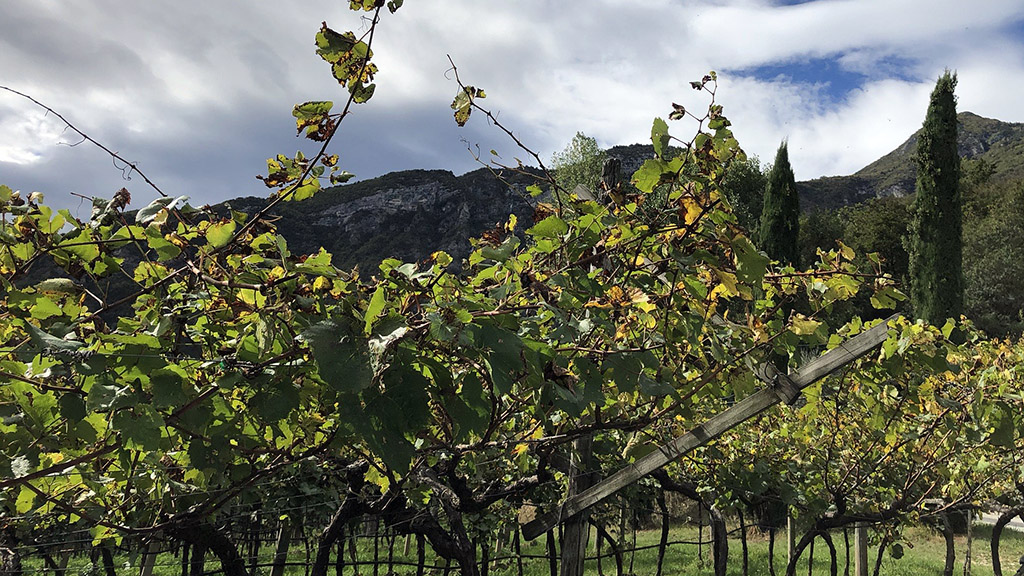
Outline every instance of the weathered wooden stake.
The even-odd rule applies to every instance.
[[[152,576],[153,571],[156,559],[159,553],[159,542],[155,540],[149,543],[145,551],[141,569],[141,576]]]
[[[969,508],[965,511],[966,523],[966,547],[964,567],[964,576],[970,576],[972,569],[972,546],[973,534],[972,530],[973,518],[973,509]]]
[[[791,563],[795,554],[796,542],[796,528],[794,519],[791,513],[787,511],[786,542],[787,540],[787,566]]]
[[[856,525],[855,530],[855,543],[854,541],[855,553],[854,572],[855,576],[868,576],[868,539],[867,526],[862,523]]]
[[[291,523],[287,517],[281,520],[275,551],[272,564],[271,576],[283,576],[285,571],[285,565],[287,561],[288,552],[290,545],[292,528]]]
[[[788,375],[773,373],[766,367],[765,374],[772,379],[772,386],[759,390],[698,426],[616,472],[590,488],[567,498],[557,509],[538,516],[522,527],[524,537],[531,540],[558,524],[565,521],[651,473],[676,460],[695,448],[709,442],[716,437],[783,400],[789,403],[794,402],[802,389],[862,356],[883,342],[887,336],[889,322],[894,316],[805,364],[795,373]]]
[[[561,559],[561,576],[583,576],[589,529],[588,514],[585,510],[566,520],[562,536]],[[592,443],[593,437],[589,434],[574,441],[570,462],[569,494],[572,495],[582,491],[589,487],[589,475],[591,464]]]

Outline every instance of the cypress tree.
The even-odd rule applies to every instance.
[[[789,161],[787,142],[783,141],[779,148],[773,165],[768,175],[759,229],[760,247],[771,257],[783,263],[799,267],[799,222],[800,210],[794,174]]]
[[[957,145],[957,120],[955,90],[957,78],[947,70],[938,80],[932,94],[924,123],[917,145],[916,161],[917,167],[916,196],[909,240],[911,300],[915,316],[933,324],[940,324],[950,317],[958,319],[963,310],[963,295],[964,289],[962,255],[962,201],[960,187],[960,161]]]

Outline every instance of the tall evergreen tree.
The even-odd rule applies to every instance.
[[[957,147],[957,120],[955,90],[957,78],[947,70],[938,80],[932,94],[921,134],[918,141],[916,158],[917,167],[916,196],[909,240],[911,299],[915,315],[933,324],[941,324],[948,318],[958,318],[962,312],[964,287],[962,256],[962,200],[960,188],[960,160]]]
[[[799,267],[799,223],[800,209],[794,174],[789,161],[787,142],[783,141],[779,148],[773,165],[768,175],[759,229],[760,247],[771,257],[783,263]]]

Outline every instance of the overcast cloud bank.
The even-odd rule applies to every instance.
[[[448,69],[447,54],[457,62],[463,80],[488,90],[487,105],[545,158],[566,144],[577,130],[595,137],[604,146],[647,141],[653,116],[666,117],[674,100],[696,110],[707,102],[687,85],[712,68],[720,73],[718,96],[744,149],[769,160],[781,139],[789,138],[791,159],[798,179],[851,173],[895,147],[920,126],[934,80],[948,67],[959,72],[959,109],[1007,121],[1024,121],[1024,5],[1018,0],[990,0],[966,11],[961,0],[820,0],[796,4],[751,0],[674,0],[483,3],[466,0],[409,0],[400,12],[384,17],[373,46],[380,71],[376,96],[348,119],[335,146],[345,168],[364,178],[403,168],[443,168],[460,174],[477,166],[466,146],[497,150],[505,158],[526,157],[478,117],[462,130],[454,126],[448,107],[456,88]],[[300,11],[287,3],[156,1],[129,5],[106,0],[86,4],[11,0],[0,23],[0,83],[28,93],[61,112],[85,132],[133,160],[170,194],[186,194],[199,204],[267,192],[255,178],[268,156],[308,146],[295,138],[291,105],[310,99],[343,99],[343,94],[313,50],[312,41],[322,19],[336,29],[359,29],[366,24],[342,2],[308,1]],[[79,201],[68,193],[108,196],[125,184],[107,156],[72,137],[56,119],[11,94],[0,94],[0,181],[23,190],[42,190],[53,204],[77,208]],[[149,195],[138,178],[129,184],[139,203]],[[694,126],[678,123],[672,129],[684,137]]]

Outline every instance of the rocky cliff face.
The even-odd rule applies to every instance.
[[[383,257],[392,257],[407,261],[423,260],[436,250],[448,252],[458,261],[467,256],[470,250],[469,239],[507,220],[510,214],[516,214],[523,228],[532,222],[533,207],[525,187],[536,182],[540,172],[529,168],[522,173],[503,172],[500,176],[484,168],[458,176],[442,170],[416,170],[391,173],[380,177],[326,190],[303,202],[281,204],[275,211],[278,227],[295,253],[315,252],[322,246],[333,254],[335,263],[343,267],[359,266],[361,270],[372,274]],[[620,159],[626,180],[653,152],[651,145],[614,146],[607,154]],[[265,202],[263,198],[248,197],[229,201],[225,205],[251,214],[259,210]]]
[[[335,263],[342,267],[360,266],[362,270],[372,273],[383,257],[393,257],[407,261],[421,261],[435,251],[444,250],[458,260],[469,254],[469,238],[506,221],[513,212],[524,224],[530,222],[532,211],[525,188],[533,181],[529,174],[504,174],[505,184],[487,169],[481,169],[458,177],[447,171],[414,170],[388,174],[381,177],[323,191],[305,202],[283,204],[274,210],[279,230],[288,239],[290,248],[297,253],[314,252],[322,246],[333,254]],[[232,208],[252,213],[266,201],[258,198],[244,198],[227,202]]]

